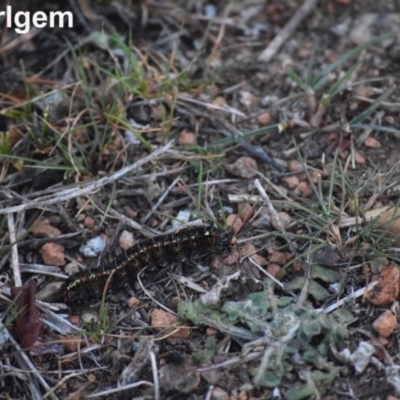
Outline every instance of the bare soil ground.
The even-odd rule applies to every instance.
[[[400,395],[399,333],[397,328],[400,232],[398,221],[400,127],[399,123],[400,5],[395,0],[263,1],[80,1],[56,2],[16,0],[11,3],[13,12],[72,11],[75,27],[35,28],[21,35],[0,18],[0,279],[0,399],[80,398],[139,399],[394,399]]]

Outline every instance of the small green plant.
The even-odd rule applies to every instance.
[[[243,354],[248,354],[263,345],[266,346],[262,356],[261,364],[254,370],[254,383],[258,386],[275,387],[283,381],[286,374],[296,372],[291,358],[296,354],[299,362],[303,362],[317,384],[325,389],[336,376],[340,370],[332,365],[327,359],[330,342],[339,343],[348,335],[347,326],[353,319],[351,313],[344,309],[338,310],[331,314],[320,313],[310,305],[302,306],[294,303],[292,298],[285,296],[278,297],[273,293],[271,284],[266,282],[267,290],[248,295],[244,301],[236,302],[227,302],[217,309],[211,309],[201,304],[200,300],[193,303],[184,302],[178,303],[178,315],[184,319],[188,319],[197,326],[204,323],[232,336],[243,339],[248,341],[243,348]],[[211,356],[210,352],[202,351],[201,356]]]
[[[84,323],[85,329],[85,333],[97,343],[101,343],[104,336],[108,334],[112,329],[112,324],[110,323],[107,304],[102,300],[99,311],[99,320],[95,323]]]
[[[211,336],[206,339],[203,349],[198,351],[193,354],[193,358],[199,363],[206,362],[210,361],[215,354],[217,349],[217,342],[215,337]]]
[[[112,325],[109,320],[108,305],[107,307],[106,297],[107,291],[112,278],[115,272],[114,269],[109,276],[106,284],[104,288],[100,306],[99,313],[99,319],[95,326],[90,326],[90,324],[85,324],[86,326],[87,333],[91,338],[97,342],[101,342],[103,337],[109,333],[112,329]]]
[[[357,57],[364,51],[384,40],[394,36],[399,32],[389,32],[373,39],[366,43],[359,46],[343,55],[323,69],[320,74],[313,75],[313,66],[314,56],[311,57],[306,72],[305,80],[296,74],[290,67],[285,71],[290,78],[305,94],[308,101],[309,117],[309,122],[312,127],[319,127],[329,105],[336,96],[343,90],[345,85],[351,77],[362,65],[362,61],[358,62],[351,67],[328,87],[331,81],[331,74],[343,66],[348,61]],[[347,132],[357,128],[371,128],[371,125],[362,125],[362,122],[372,114],[379,106],[384,101],[392,94],[394,88],[389,88],[364,111],[349,122],[341,125],[342,129]],[[373,129],[386,131],[400,135],[400,131],[393,128],[389,128],[374,126]]]
[[[0,132],[0,156],[5,155],[7,155],[11,153],[11,150],[12,148],[10,144],[8,135],[6,133],[2,132]]]

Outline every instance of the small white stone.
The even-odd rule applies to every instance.
[[[100,236],[96,236],[88,241],[88,242],[80,247],[79,250],[85,257],[94,257],[100,254],[103,249],[105,248],[106,244],[106,243],[105,239]]]

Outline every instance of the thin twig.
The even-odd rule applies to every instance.
[[[153,236],[162,234],[162,232],[156,231],[158,230],[148,228],[141,225],[135,221],[127,217],[116,210],[115,210],[111,208],[108,211],[108,215],[112,217],[116,218],[124,224],[130,227],[135,230],[139,231],[143,236],[149,237],[153,237]]]
[[[210,371],[215,369],[219,369],[228,367],[233,366],[251,361],[259,358],[263,355],[263,351],[257,351],[259,352],[255,352],[247,354],[243,356],[242,355],[234,356],[227,360],[220,363],[214,364],[204,367],[198,368],[197,371],[199,372],[203,372]]]
[[[76,372],[71,373],[59,380],[57,382],[53,388],[52,387],[52,392],[54,392],[58,389],[63,387],[66,383],[66,382],[72,378],[79,377],[88,373],[88,371],[84,370],[78,373],[74,373]],[[88,381],[84,383],[83,383],[72,396],[73,399],[77,398],[81,398],[82,393],[86,387],[93,383],[89,381]],[[51,395],[51,392],[48,392],[39,399],[44,400]],[[80,395],[76,394],[79,393]]]
[[[8,227],[11,246],[11,267],[13,272],[14,282],[14,286],[18,287],[22,286],[21,274],[20,273],[17,242],[17,237],[15,229],[14,219],[14,215],[11,213],[7,215]]]
[[[154,387],[154,396],[155,400],[159,400],[160,398],[160,387],[158,377],[157,365],[156,358],[154,352],[152,348],[152,343],[150,340],[149,347],[149,352],[152,370]]]
[[[291,252],[297,257],[298,255],[297,251],[290,240],[286,237],[286,231],[282,224],[281,220],[270,199],[266,192],[257,177],[254,181],[254,184],[256,188],[267,204],[267,206],[272,218],[276,221],[275,222],[287,243]]]
[[[258,61],[269,62],[276,54],[280,48],[285,42],[293,33],[295,30],[307,16],[311,11],[317,4],[319,0],[305,0],[303,4],[295,13],[280,32],[275,37],[269,44],[266,49],[262,52],[258,58]]]
[[[138,282],[138,283],[145,294],[155,303],[161,308],[168,312],[169,313],[176,316],[178,314],[165,306],[160,302],[155,299],[145,287],[142,282],[140,276],[144,270],[146,268],[144,268],[137,274],[136,278]]]
[[[194,99],[179,95],[177,99],[179,103],[179,100],[188,102],[203,106],[207,108],[216,110],[228,113],[242,117],[245,117],[245,114],[240,111],[228,106],[223,106],[225,107],[215,105],[213,104],[204,102]]]
[[[295,297],[295,294],[291,292],[286,290],[283,284],[279,281],[272,275],[267,271],[263,268],[256,262],[250,257],[249,256],[249,261],[265,275],[270,279],[278,286],[284,291]]]
[[[106,185],[116,181],[125,175],[137,169],[148,162],[156,160],[164,156],[164,155],[172,146],[174,142],[171,142],[166,145],[156,150],[147,156],[128,166],[116,172],[112,175],[88,184],[82,188],[75,187],[70,189],[63,190],[56,195],[45,196],[34,199],[28,203],[0,209],[0,214],[6,214],[24,211],[22,210],[30,209],[66,201],[80,196],[92,194]],[[84,186],[85,182],[80,184]]]
[[[327,314],[337,309],[343,305],[347,302],[351,300],[354,300],[359,297],[363,296],[365,292],[372,289],[375,285],[379,283],[378,281],[374,281],[376,282],[371,282],[369,285],[354,292],[349,295],[325,308],[321,308],[316,310],[317,312],[321,312]]]
[[[231,138],[240,146],[242,147],[251,154],[257,157],[274,168],[281,173],[286,172],[286,168],[282,165],[278,163],[275,159],[269,156],[261,146],[256,146],[252,144],[243,138],[243,133],[233,125],[223,119],[219,117],[214,117],[214,121],[221,125],[224,128],[220,131],[225,136]]]
[[[142,380],[128,385],[103,391],[101,392],[94,393],[85,397],[88,399],[93,399],[98,397],[110,395],[111,394],[120,392],[134,388],[144,385],[148,386],[153,387],[153,384],[150,382]]]
[[[30,371],[33,375],[46,391],[51,393],[50,397],[53,399],[57,399],[56,395],[52,391],[43,377],[38,370],[35,365],[25,353],[18,344],[8,330],[2,323],[0,317],[0,330],[7,340],[13,344],[18,352],[16,355],[16,359],[18,360],[21,369]]]
[[[211,400],[214,389],[214,385],[210,385],[207,392],[205,399],[206,400]]]
[[[144,224],[150,217],[159,207],[172,189],[173,188],[174,188],[178,181],[179,181],[181,177],[179,174],[179,176],[174,179],[174,180],[164,192],[160,197],[158,201],[157,202],[141,221]]]

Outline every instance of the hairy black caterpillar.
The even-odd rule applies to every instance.
[[[110,281],[110,290],[112,291],[134,280],[138,271],[145,266],[156,267],[164,267],[176,262],[182,262],[189,259],[196,259],[212,254],[218,254],[228,250],[232,242],[233,235],[227,231],[210,224],[205,226],[190,228],[178,232],[143,240],[126,250],[124,254],[116,258],[115,262],[111,265],[89,271],[81,271],[70,276],[61,287],[61,295],[65,303],[70,306],[76,306],[83,305],[92,300],[101,298],[106,283],[112,273]]]

